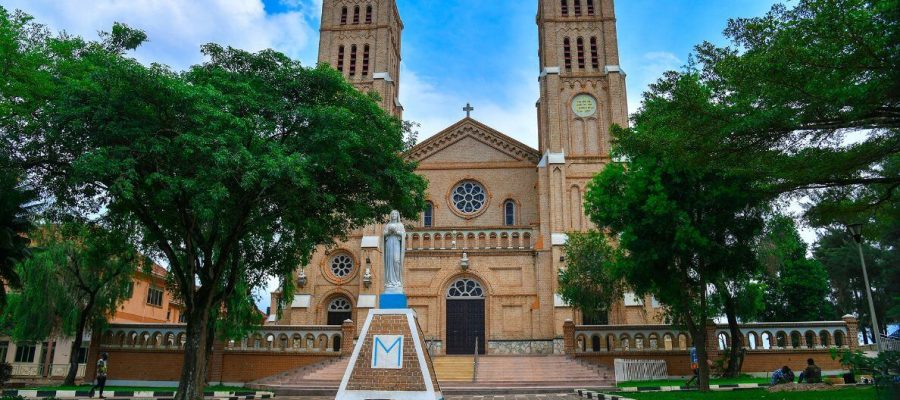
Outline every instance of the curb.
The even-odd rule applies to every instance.
[[[579,389],[574,391],[580,396],[588,399],[607,400],[634,400],[632,399],[616,395],[612,395],[594,391],[583,389]]]
[[[656,386],[654,387],[620,387],[615,390],[619,392],[644,392],[667,391],[696,391],[697,387],[675,386]],[[771,385],[767,383],[748,383],[746,384],[732,384],[710,385],[710,390],[717,391],[727,391],[739,389],[758,389],[771,387]]]
[[[20,396],[26,398],[89,398],[89,390],[2,390],[2,396]],[[210,392],[204,393],[204,399],[213,400],[246,400],[269,399],[275,397],[272,391],[234,391],[232,392]],[[152,399],[172,399],[175,395],[175,391],[109,391],[104,393],[108,398],[129,398]]]

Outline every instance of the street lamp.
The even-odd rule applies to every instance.
[[[861,230],[863,224],[859,223],[847,225],[847,228],[854,240],[857,244],[860,260],[862,267],[863,275],[873,330],[873,340],[875,340],[876,348],[879,352],[882,350],[882,341],[880,337],[880,330],[878,325],[868,277],[867,270],[862,250],[861,242],[862,242]]]

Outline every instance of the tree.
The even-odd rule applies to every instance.
[[[32,225],[29,217],[36,201],[36,194],[32,190],[22,187],[21,175],[5,165],[0,160],[0,282],[0,311],[7,305],[7,287],[17,289],[21,287],[21,282],[15,267],[16,263],[30,256],[30,240],[26,235]]]
[[[33,256],[17,265],[18,272],[22,279],[22,290],[14,295],[7,315],[8,325],[12,326],[11,336],[17,341],[40,341],[58,333],[74,337],[70,354],[70,366],[63,385],[74,386],[78,365],[78,356],[86,329],[93,327],[99,328],[129,296],[134,273],[140,261],[135,248],[122,237],[95,224],[69,221],[58,225],[42,225],[29,234],[37,247]]]
[[[763,264],[767,266],[770,272],[765,280],[767,284],[765,320],[773,322],[814,321],[836,319],[834,308],[829,300],[830,290],[829,276],[824,266],[818,260],[807,258],[807,245],[800,236],[794,220],[789,217],[778,215],[768,222],[766,237],[761,246],[760,255]]]
[[[559,275],[559,294],[570,304],[576,305],[585,315],[594,317],[608,313],[610,308],[623,294],[625,290],[625,285],[620,274],[614,269],[616,257],[620,257],[619,250],[610,244],[603,233],[596,231],[590,231],[585,233],[573,232],[568,234],[568,240],[565,247],[566,269]]]
[[[864,343],[871,343],[871,319],[862,274],[857,245],[844,229],[832,228],[825,230],[820,236],[813,250],[814,258],[824,266],[830,278],[830,295],[834,299],[837,312],[841,314],[854,314],[858,316]],[[885,328],[888,323],[900,321],[900,318],[889,316],[889,310],[899,304],[897,298],[900,294],[900,261],[896,247],[876,240],[865,240],[862,245],[872,290],[876,315],[879,320],[885,322]]]
[[[23,160],[53,160],[41,163],[36,176],[61,207],[84,212],[103,210],[105,220],[135,238],[147,254],[167,261],[171,285],[185,304],[187,341],[177,399],[201,398],[218,318],[232,320],[234,297],[247,296],[264,276],[282,279],[283,301],[290,301],[293,292],[292,271],[306,262],[317,245],[328,244],[354,228],[377,222],[395,208],[412,217],[424,206],[425,181],[414,173],[415,165],[402,158],[403,140],[402,123],[379,108],[372,95],[358,92],[331,67],[307,68],[275,51],[248,52],[209,44],[201,48],[208,61],[179,73],[160,65],[144,66],[124,54],[147,39],[143,32],[118,24],[97,43],[74,37],[44,37],[39,50],[51,54],[43,68],[58,77],[51,92],[36,94],[29,90],[4,94],[2,98],[43,96],[33,111],[16,113],[16,118],[28,122],[2,126],[10,137],[24,138],[17,144]]]

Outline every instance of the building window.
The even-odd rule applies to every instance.
[[[17,345],[15,357],[14,362],[21,363],[33,363],[35,358],[36,346],[32,344],[23,344],[25,343]]]
[[[593,70],[599,69],[599,63],[598,52],[597,41],[596,37],[591,37],[590,41],[590,45],[592,65]]]
[[[581,5],[581,0],[574,0],[574,14],[577,16],[581,16],[581,10],[582,12]]]
[[[514,200],[507,200],[504,204],[504,224],[507,226],[511,226],[515,225],[516,215],[516,206]]]
[[[352,44],[350,52],[350,60],[349,75],[351,76],[355,76],[356,72],[357,50],[357,46]]]
[[[162,306],[163,295],[163,291],[160,289],[152,287],[148,288],[147,304],[157,306]]]
[[[578,39],[577,37],[577,50],[578,62],[578,66],[581,70],[585,68],[585,54],[584,47],[583,38],[579,37]]]
[[[167,310],[166,319],[166,321],[169,321],[171,318],[171,310]]]
[[[569,38],[564,38],[563,45],[564,43],[563,55],[564,53],[564,63],[566,71],[571,71],[572,67],[571,56],[571,49],[570,42]]]
[[[369,71],[369,54],[370,48],[368,44],[366,44],[365,46],[364,44],[363,57],[362,74],[363,76],[367,76]]]
[[[463,181],[456,185],[451,195],[451,199],[453,204],[457,210],[465,214],[472,214],[481,210],[487,201],[487,194],[484,188],[480,183],[473,181]]]
[[[423,213],[423,226],[428,227],[433,227],[433,203],[429,201],[425,204],[425,209]]]
[[[347,21],[348,11],[347,6],[343,7],[341,11],[340,24],[342,25],[346,25]]]
[[[178,321],[180,323],[187,323],[187,315],[183,311],[179,314]]]
[[[568,0],[561,0],[561,11],[562,15],[567,16],[569,12],[568,9]]]
[[[344,58],[345,48],[342,44],[340,47],[339,45],[338,53],[337,68],[339,72],[343,73],[344,67]]]
[[[133,297],[134,291],[134,283],[135,282],[132,281],[128,282],[127,287],[126,293],[127,293],[126,297],[127,299],[131,299]]]
[[[354,7],[353,24],[359,24],[360,20],[359,17],[360,9],[359,5]]]
[[[477,299],[485,298],[484,290],[480,283],[474,280],[466,278],[461,278],[452,284],[448,289],[447,294],[447,298]]]
[[[332,257],[331,262],[331,271],[334,276],[339,278],[343,278],[349,275],[353,271],[354,265],[353,259],[349,255],[345,254],[339,254]]]
[[[0,341],[0,363],[5,362],[6,362],[8,354],[9,342],[7,341]]]
[[[367,24],[371,24],[372,22],[372,14],[373,10],[371,5],[368,5],[366,8],[366,12],[365,23]]]
[[[595,13],[594,5],[594,1],[592,0],[587,0],[587,11],[588,15],[593,16]]]

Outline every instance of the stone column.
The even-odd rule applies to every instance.
[[[563,325],[564,349],[564,354],[571,355],[575,354],[575,326],[574,322],[570,319],[566,319]]]
[[[341,355],[351,355],[353,351],[354,337],[356,332],[355,323],[351,320],[347,319],[342,324],[341,351]]]
[[[805,333],[801,332],[800,331],[800,335],[799,348],[804,349],[808,348],[807,347],[807,339]],[[791,340],[792,342],[793,345],[793,340]]]
[[[207,383],[216,383],[221,384],[223,379],[224,350],[226,346],[226,342],[216,339],[213,344],[212,353],[208,361],[207,372]]]
[[[842,317],[842,320],[846,323],[847,327],[847,337],[844,338],[844,340],[851,350],[858,348],[858,320],[853,316],[848,314]]]

